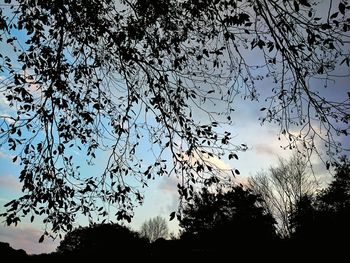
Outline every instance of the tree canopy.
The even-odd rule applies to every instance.
[[[293,232],[292,237],[299,242],[306,243],[312,243],[330,248],[335,248],[339,249],[344,243],[345,238],[349,235],[350,231],[349,223],[350,217],[350,163],[348,159],[343,157],[336,168],[336,173],[333,180],[328,187],[324,189],[316,195],[306,195],[301,198],[292,212],[290,216],[290,221],[293,228]]]
[[[218,158],[238,159],[237,151],[246,149],[246,145],[233,142],[231,132],[224,129],[232,123],[231,113],[237,106],[234,100],[237,95],[249,100],[265,100],[265,107],[261,108],[261,121],[278,123],[280,135],[288,139],[286,147],[303,149],[308,155],[326,145],[328,156],[327,165],[336,160],[336,156],[343,148],[340,141],[349,134],[349,91],[340,99],[321,91],[320,87],[330,87],[349,74],[348,31],[350,27],[348,0],[332,1],[328,3],[304,0],[258,0],[214,0],[162,0],[158,1],[132,0],[109,1],[101,0],[78,1],[66,0],[57,1],[5,0],[0,11],[0,39],[3,47],[0,56],[0,90],[7,100],[8,110],[0,115],[0,146],[14,152],[14,160],[21,164],[20,180],[23,184],[23,195],[7,204],[8,210],[3,214],[8,224],[17,224],[23,215],[44,216],[44,222],[53,232],[70,231],[77,214],[82,213],[92,218],[95,210],[98,217],[106,218],[111,205],[117,207],[114,211],[117,220],[131,220],[134,205],[144,200],[139,188],[147,185],[147,181],[157,176],[172,174],[182,178],[179,190],[181,198],[192,198],[194,184],[209,184],[229,179],[232,173],[221,172],[212,160]],[[81,175],[77,163],[79,159],[73,152],[78,150],[90,165],[102,151],[108,153],[105,169],[98,175]],[[145,157],[145,148],[151,150],[149,156]],[[233,168],[233,175],[240,172]]]
[[[89,256],[111,257],[112,255],[119,256],[131,256],[126,254],[127,251],[138,250],[138,253],[143,254],[147,249],[146,240],[139,237],[138,233],[132,231],[126,227],[116,224],[95,224],[90,226],[77,228],[67,233],[57,248],[57,252],[60,254],[71,254]]]
[[[260,196],[264,200],[264,204],[266,208],[274,217],[277,221],[277,226],[279,235],[286,237],[290,236],[292,232],[292,227],[289,218],[291,213],[303,197],[313,195],[319,187],[319,184],[315,177],[315,175],[311,173],[311,169],[308,169],[307,160],[302,154],[295,152],[288,160],[280,158],[276,167],[270,167],[268,171],[259,172],[248,180],[249,188],[256,194]]]
[[[259,196],[254,194],[250,189],[246,189],[241,185],[237,185],[226,191],[220,190],[211,192],[205,188],[194,196],[193,200],[184,208],[182,216],[180,220],[180,227],[183,229],[182,234],[182,238],[194,239],[196,244],[198,241],[203,247],[215,248],[236,245],[244,246],[248,245],[257,245],[262,241],[266,242],[271,241],[275,238],[275,220],[271,214],[262,206],[263,201]]]
[[[140,233],[141,236],[146,238],[151,242],[153,242],[160,238],[164,239],[168,238],[169,234],[169,228],[167,224],[167,220],[162,217],[158,216],[145,221],[141,226]]]

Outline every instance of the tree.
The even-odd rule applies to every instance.
[[[316,195],[312,196],[305,196],[301,198],[292,211],[290,219],[293,230],[292,237],[298,241],[296,242],[308,243],[313,242],[314,244],[327,245],[327,248],[339,249],[339,245],[343,244],[344,240],[350,233],[350,228],[348,223],[350,219],[350,162],[346,157],[342,157],[335,169],[335,175],[333,180],[328,187],[324,189]],[[332,243],[328,243],[331,239]]]
[[[180,226],[183,230],[181,234],[181,239],[185,239],[195,240],[194,244],[204,246],[201,248],[221,248],[234,245],[238,245],[243,247],[247,246],[258,245],[261,241],[265,242],[272,241],[275,237],[275,221],[271,214],[266,211],[261,204],[262,200],[249,189],[244,189],[242,185],[237,185],[226,191],[220,190],[212,192],[205,188],[194,196],[193,200],[184,208],[183,215],[180,219]]]
[[[320,193],[318,199],[332,211],[339,212],[350,209],[350,163],[349,159],[344,155],[340,160],[339,164],[335,168],[335,175],[333,180],[327,188]]]
[[[79,227],[67,233],[57,248],[57,253],[65,255],[79,255],[88,257],[92,256],[96,256],[110,258],[114,255],[118,255],[121,256],[124,252],[124,257],[127,256],[125,252],[134,251],[138,251],[140,255],[147,252],[146,240],[140,238],[137,233],[132,231],[126,227],[116,224],[97,224],[86,227]]]
[[[322,230],[317,223],[317,219],[319,215],[314,203],[316,199],[310,195],[304,195],[297,201],[291,212],[289,217],[289,221],[290,229],[292,230],[290,234],[292,238],[298,240],[298,241],[311,242],[317,238],[322,235]]]
[[[165,219],[159,216],[156,217],[151,219],[150,219],[142,224],[140,232],[141,236],[142,236],[148,239],[152,243],[157,240],[157,239],[162,238],[166,239],[169,235],[169,231],[167,223]]]
[[[297,152],[288,160],[279,157],[279,162],[277,167],[272,167],[266,172],[262,172],[253,177],[249,178],[249,185],[253,191],[255,193],[261,196],[267,209],[274,215],[278,223],[278,231],[281,236],[286,237],[290,236],[293,230],[289,218],[292,211],[303,196],[314,195],[318,185],[316,178],[307,172],[308,170],[307,161],[303,155]]]
[[[138,188],[146,186],[148,180],[157,176],[176,174],[182,177],[179,191],[181,198],[190,199],[196,184],[221,181],[231,175],[218,170],[211,158],[238,158],[237,152],[248,147],[231,141],[231,133],[222,129],[232,124],[231,113],[235,109],[234,97],[241,94],[247,100],[266,99],[266,107],[261,108],[262,122],[275,122],[280,125],[280,134],[288,139],[287,147],[305,148],[308,153],[319,150],[315,139],[325,143],[330,162],[343,149],[339,141],[349,133],[349,92],[339,100],[326,96],[311,84],[315,82],[327,85],[339,79],[334,75],[340,68],[346,75],[349,71],[348,36],[347,32],[350,26],[348,1],[331,1],[329,5],[305,0],[244,1],[168,0],[155,1],[133,0],[108,1],[104,0],[77,1],[65,0],[59,1],[5,0],[0,13],[0,37],[5,47],[0,55],[1,91],[10,107],[0,117],[0,145],[13,152],[21,166],[20,179],[23,184],[23,196],[7,204],[8,209],[3,215],[8,224],[17,224],[22,216],[44,216],[44,222],[54,233],[71,230],[77,214],[81,213],[93,220],[95,210],[98,217],[108,218],[109,211],[115,211],[116,220],[132,220],[134,205],[144,200]],[[74,155],[74,149],[87,157],[87,163],[91,165],[102,151],[109,152],[104,171],[95,176],[80,174],[77,162],[82,159]],[[153,152],[152,158],[144,158],[143,154],[148,146]],[[271,92],[259,88],[259,84],[270,85]],[[199,120],[199,114],[205,116]]]

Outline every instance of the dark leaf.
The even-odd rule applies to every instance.
[[[323,24],[321,26],[322,31],[323,30],[332,29],[332,26],[327,23]]]
[[[318,70],[317,73],[319,74],[323,74],[324,72],[324,68],[322,64],[321,66]]]
[[[230,154],[229,154],[228,158],[230,159],[234,158],[238,160],[238,158],[237,154],[232,153]]]
[[[172,212],[170,215],[170,221],[172,221],[175,217],[175,212]]]
[[[294,8],[296,12],[299,12],[299,5],[297,1],[295,0],[293,4],[294,4]]]
[[[44,235],[42,235],[39,240],[39,243],[42,243],[44,240]]]
[[[304,6],[311,7],[310,2],[309,4],[308,0],[299,0],[299,3]]]
[[[330,17],[332,19],[336,18],[338,16],[339,12],[337,12],[333,13]]]
[[[258,47],[261,49],[265,46],[265,42],[264,41],[260,39],[257,43]]]
[[[345,15],[345,9],[346,7],[344,3],[340,2],[338,6],[338,8],[341,14]]]
[[[233,177],[237,177],[236,176],[233,170],[231,170],[231,174],[232,172]]]

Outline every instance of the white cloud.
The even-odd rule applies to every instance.
[[[162,192],[173,194],[177,194],[177,184],[181,182],[180,181],[177,177],[173,176],[169,177],[163,177],[160,182],[159,186],[159,190],[164,191]]]
[[[254,145],[253,148],[257,154],[276,155],[275,154],[276,150],[275,147],[276,145],[274,146],[270,144],[269,144],[258,143]]]
[[[227,163],[223,160],[218,158],[219,157],[214,156],[212,157],[208,155],[204,155],[203,157],[202,155],[203,160],[208,164],[209,164],[213,167],[219,170],[227,171],[232,169],[232,167]]]

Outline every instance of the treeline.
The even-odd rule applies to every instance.
[[[212,188],[204,188],[196,194],[192,200],[186,204],[179,219],[181,231],[178,237],[173,237],[170,241],[163,238],[151,239],[152,231],[138,233],[118,224],[98,224],[87,227],[81,227],[69,232],[61,242],[56,252],[49,255],[26,256],[26,258],[36,260],[59,259],[63,260],[75,258],[79,259],[106,258],[116,261],[122,257],[131,262],[138,259],[147,260],[175,260],[187,259],[192,257],[204,260],[230,257],[262,260],[266,258],[281,256],[297,259],[302,255],[308,255],[314,257],[335,256],[347,251],[341,249],[347,245],[350,232],[350,161],[344,157],[336,168],[332,182],[326,188],[319,190],[311,186],[305,176],[305,171],[300,168],[299,175],[294,177],[295,182],[282,180],[291,180],[291,176],[278,178],[278,174],[286,170],[274,168],[274,176],[271,171],[264,175],[266,181],[261,180],[261,176],[251,180],[249,185],[236,184],[230,187]],[[289,168],[294,166],[297,171],[300,167],[295,166],[295,161],[301,159],[293,158],[288,162],[281,161],[279,168],[283,167],[282,162]],[[165,223],[159,220],[150,220],[149,224],[153,223],[153,230]],[[265,189],[260,185],[264,182],[270,182]],[[283,203],[286,211],[279,211]],[[292,185],[296,187],[291,191]]]

